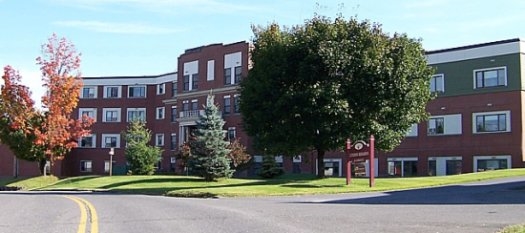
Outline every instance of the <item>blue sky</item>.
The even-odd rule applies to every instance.
[[[382,24],[385,31],[390,33],[399,32],[414,38],[421,38],[425,49],[432,50],[520,37],[525,37],[525,13],[525,1],[521,0],[371,0],[251,0],[54,0],[0,0],[0,27],[3,32],[0,38],[0,66],[11,65],[22,73],[24,83],[28,84],[36,97],[42,94],[38,68],[35,64],[35,58],[40,55],[40,47],[52,33],[68,38],[82,54],[81,73],[85,76],[155,75],[176,71],[177,58],[185,49],[215,43],[231,43],[239,41],[251,41],[252,35],[250,25],[266,25],[271,22],[289,26],[301,24],[316,13],[332,17],[341,12],[345,17],[357,16],[361,21],[365,19]]]

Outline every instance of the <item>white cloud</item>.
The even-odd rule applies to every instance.
[[[86,21],[72,20],[70,21],[57,21],[53,23],[56,25],[77,28],[93,31],[100,32],[108,33],[131,34],[168,34],[180,32],[181,30],[170,28],[163,27],[159,27],[138,23],[116,23],[97,21]]]

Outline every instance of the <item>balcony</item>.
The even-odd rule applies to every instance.
[[[183,111],[179,112],[179,118],[177,118],[177,121],[180,122],[196,122],[199,118],[200,115],[204,115],[205,114],[204,110],[189,110],[187,111]],[[218,115],[222,116],[222,111],[220,111],[219,110]]]

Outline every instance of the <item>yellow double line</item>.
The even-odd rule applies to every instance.
[[[77,233],[85,233],[88,222],[90,223],[90,233],[98,233],[98,217],[96,211],[94,207],[91,203],[84,199],[78,197],[72,196],[63,196],[77,203],[80,208],[81,215],[80,216],[80,222],[79,224]]]

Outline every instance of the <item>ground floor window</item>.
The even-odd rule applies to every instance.
[[[80,162],[80,171],[83,172],[92,172],[92,161],[90,160],[83,160],[81,161]]]
[[[455,156],[451,157],[430,157],[428,161],[428,173],[426,173],[430,176],[435,176],[452,175],[461,174],[462,172],[463,163],[462,162],[462,158],[458,156]]]
[[[342,172],[341,168],[342,160],[340,159],[324,159],[324,175],[327,176],[338,176],[338,177],[342,176]]]
[[[485,171],[490,170],[509,169],[511,164],[511,159],[510,155],[505,155],[501,156],[474,156],[474,171],[477,172]]]
[[[403,158],[389,158],[387,159],[388,163],[388,173],[390,176],[407,177],[413,176],[417,176],[417,169],[418,161],[416,157],[407,157]]]

